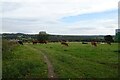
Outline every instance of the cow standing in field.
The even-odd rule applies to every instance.
[[[97,44],[94,40],[93,42],[92,40],[91,45],[97,47]]]
[[[41,43],[42,44],[47,44],[47,41],[39,41],[35,40],[37,41],[32,41],[33,44]]]
[[[86,42],[82,42],[82,44],[89,44]]]
[[[19,40],[18,43],[21,45],[23,45],[23,42]]]
[[[110,45],[111,45],[111,42],[109,41],[105,42]]]
[[[64,42],[61,42],[62,45],[69,46],[68,43]]]
[[[37,41],[32,41],[33,44],[37,44],[39,42]]]
[[[38,41],[38,43],[47,44],[47,41]]]

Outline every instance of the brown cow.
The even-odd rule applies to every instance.
[[[68,43],[64,42],[61,42],[62,45],[69,46]]]
[[[38,43],[47,44],[47,41],[38,41]]]
[[[47,44],[47,41],[39,41],[35,40],[37,41],[32,41],[34,45],[35,44],[39,43],[43,44]]]
[[[96,47],[97,47],[97,43],[94,41],[92,41],[91,44],[92,45]]]
[[[37,44],[39,42],[37,41],[32,41],[33,44]]]

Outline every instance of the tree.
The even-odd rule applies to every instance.
[[[104,37],[105,41],[109,44],[111,44],[111,42],[114,42],[113,37],[111,35],[107,35],[105,36]]]
[[[40,41],[44,41],[48,40],[49,35],[45,32],[42,31],[38,33],[40,34],[37,35],[37,40]]]

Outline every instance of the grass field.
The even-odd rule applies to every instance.
[[[32,78],[47,78],[48,76],[48,64],[45,62],[44,55],[47,57],[51,64],[55,74],[57,75],[57,78],[114,78],[118,77],[118,53],[116,52],[118,49],[118,45],[115,43],[110,46],[111,45],[105,44],[98,44],[98,47],[94,47],[89,44],[82,44],[79,42],[70,42],[68,47],[64,46],[59,43],[38,44],[35,45],[31,44],[24,44],[23,46],[21,45],[16,46],[16,48],[11,52],[14,54],[12,58],[5,60],[3,60],[3,77],[9,77]]]

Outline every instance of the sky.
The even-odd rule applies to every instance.
[[[50,34],[67,35],[110,35],[114,35],[115,33],[115,29],[119,28],[118,27],[118,4],[119,0],[4,0],[0,1],[0,16],[1,20],[0,21],[2,25],[0,25],[1,26],[2,26],[1,32],[4,33],[25,33],[36,34],[40,32],[41,31],[45,31]]]

